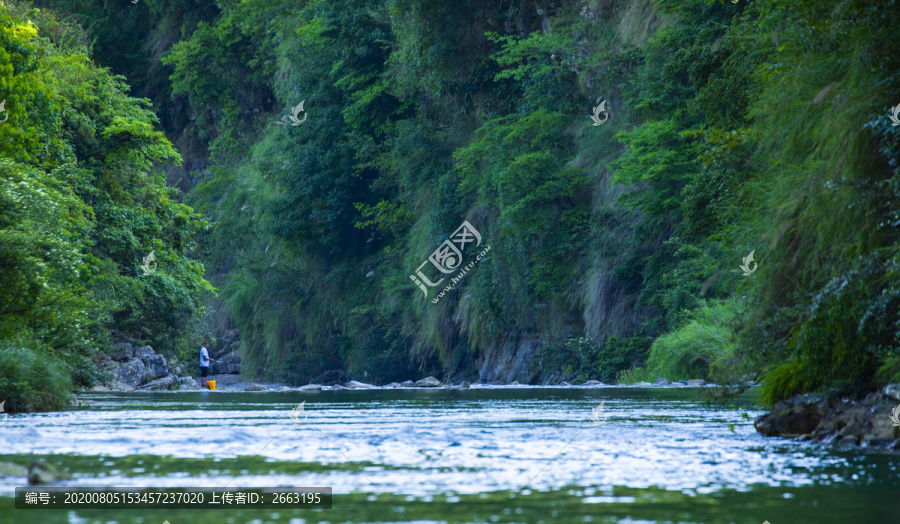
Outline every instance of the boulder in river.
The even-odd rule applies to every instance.
[[[407,381],[403,381],[400,385],[402,387],[413,387],[416,385],[413,381],[409,380],[405,380]]]
[[[588,380],[581,385],[585,386],[602,385],[603,385],[603,383],[599,381],[595,380]]]
[[[441,381],[431,376],[422,379],[416,382],[415,385],[417,387],[437,387],[441,385]]]
[[[401,385],[400,383],[396,382],[392,382],[384,386],[386,388],[393,388],[400,387]]]
[[[690,386],[701,386],[705,384],[705,380],[701,379],[693,379],[687,381],[687,385]]]
[[[308,385],[301,386],[298,390],[305,391],[313,391],[322,390],[323,386],[318,384],[306,384]]]
[[[30,485],[49,484],[61,480],[69,479],[70,476],[58,469],[55,465],[41,461],[32,463],[28,470],[28,481]]]
[[[346,383],[345,382],[344,386],[349,389],[374,389],[378,387],[371,384],[369,384],[356,381],[350,381]]]
[[[464,381],[461,383],[461,387],[465,389],[471,388],[470,387],[470,383],[466,381]]]
[[[656,379],[655,384],[656,385],[669,385],[669,380],[665,378],[661,377],[660,377]]]
[[[771,413],[757,418],[754,424],[758,432],[767,436],[795,436],[811,434],[821,423],[825,415],[825,405],[821,399],[807,395],[800,395],[776,403]]]
[[[648,387],[652,385],[648,382],[642,382],[644,381],[640,382],[637,382],[630,385],[630,386],[635,387]]]
[[[28,470],[26,467],[22,466],[9,462],[0,462],[0,478],[5,477],[20,477],[25,478],[28,474]]]
[[[245,387],[244,391],[252,392],[255,391],[266,391],[269,389],[267,386],[259,384],[251,384],[246,387]]]

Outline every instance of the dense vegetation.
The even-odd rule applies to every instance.
[[[472,377],[480,367],[531,347],[531,380],[697,378],[734,382],[759,377],[768,402],[813,389],[850,394],[900,379],[898,242],[900,182],[898,132],[887,116],[900,99],[900,55],[891,22],[898,2],[642,0],[543,0],[536,3],[472,0],[221,0],[217,2],[46,0],[35,5],[78,14],[88,41],[73,20],[50,11],[6,13],[0,97],[6,97],[11,119],[2,125],[4,198],[26,177],[36,185],[26,203],[0,208],[1,341],[12,347],[48,348],[84,382],[83,362],[109,328],[175,351],[203,329],[240,328],[246,363],[303,382],[333,369],[381,383],[434,369],[456,378]],[[447,282],[423,295],[409,276],[465,219],[477,228],[491,252],[436,304],[431,301]],[[192,242],[219,296],[206,295],[204,324],[193,324],[205,284],[198,264],[186,258]],[[158,169],[178,155],[156,129],[162,129],[187,162],[165,168],[170,186],[180,188],[184,205],[169,200]],[[158,121],[143,102],[127,97],[121,80],[89,63],[87,40],[96,62],[124,76],[135,92],[152,100]],[[161,271],[139,278],[136,261],[155,248]],[[587,116],[603,100],[610,119],[596,127]],[[746,277],[736,268],[752,250],[759,269]],[[302,100],[307,120],[294,127],[286,117]],[[10,240],[38,223],[47,237]]]

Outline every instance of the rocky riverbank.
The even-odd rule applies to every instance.
[[[826,399],[812,395],[799,395],[775,404],[771,413],[756,418],[755,425],[758,432],[766,436],[796,437],[841,445],[887,447],[900,450],[900,427],[893,422],[894,410],[900,409],[900,384],[892,384],[861,399]]]
[[[96,365],[106,374],[106,385],[95,386],[94,391],[172,390],[177,389],[199,389],[197,382],[185,373],[184,366],[175,360],[170,365],[165,356],[159,354],[150,346],[135,346],[126,342],[120,342],[112,345],[110,353],[101,355]]]

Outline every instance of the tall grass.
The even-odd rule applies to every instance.
[[[736,356],[739,348],[736,331],[744,314],[744,307],[736,301],[730,300],[711,304],[705,304],[693,311],[687,324],[656,339],[652,344],[647,364],[642,368],[634,368],[619,375],[619,383],[631,383],[663,377],[671,380],[684,379],[703,379],[719,383],[731,383],[737,379],[742,369]]]

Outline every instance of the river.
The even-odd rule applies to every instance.
[[[42,455],[74,477],[63,485],[90,486],[217,487],[328,486],[335,494],[332,509],[213,510],[83,510],[13,509],[13,488],[25,485],[23,478],[0,478],[0,522],[22,524],[163,524],[289,524],[363,522],[527,522],[795,524],[802,523],[900,523],[900,453],[836,447],[758,435],[751,422],[761,411],[750,391],[728,406],[708,402],[701,389],[602,387],[587,389],[543,387],[488,387],[467,389],[343,390],[339,391],[99,393],[80,395],[81,407],[62,412],[15,415],[0,423],[1,460],[25,465]],[[291,409],[305,401],[298,425],[290,418]]]

